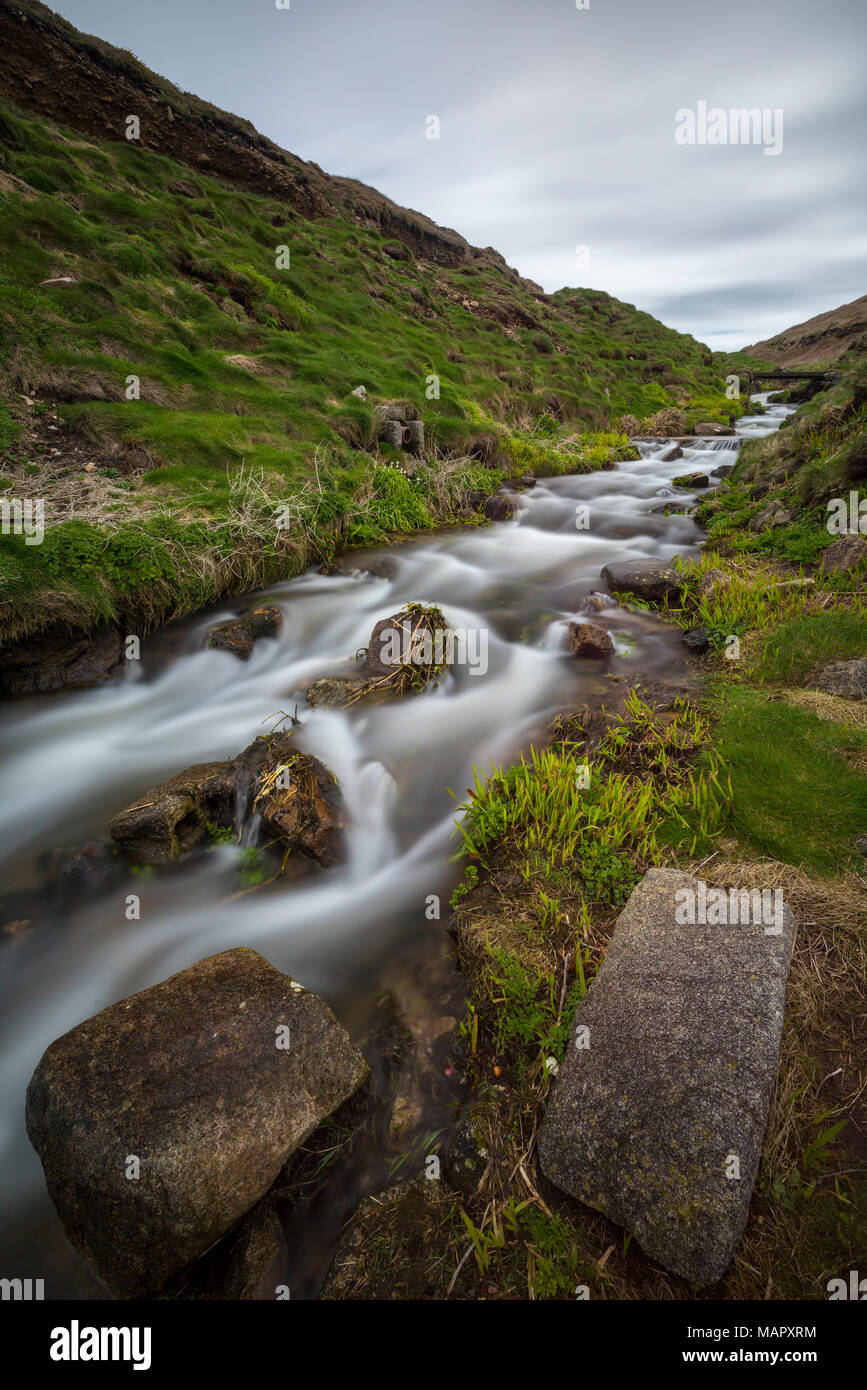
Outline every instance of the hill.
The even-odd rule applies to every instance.
[[[835,363],[867,352],[867,294],[834,310],[825,312],[768,339],[744,348],[743,352],[757,358],[784,366],[805,366]]]
[[[547,295],[489,248],[483,249],[352,180],[336,178],[280,149],[244,121],[177,90],[126,53],[80,33],[41,4],[1,2],[0,37],[7,55],[0,73],[0,221],[5,253],[0,289],[0,460],[7,506],[39,500],[46,511],[44,540],[32,545],[9,524],[0,538],[0,621],[6,641],[59,622],[85,630],[115,619],[137,632],[218,597],[286,577],[341,548],[460,518],[512,473],[566,471],[609,464],[627,440],[611,428],[624,414],[642,420],[673,404],[684,408],[684,425],[739,412],[721,393],[725,368],[703,345],[601,292],[577,289]],[[381,440],[382,406],[396,400],[425,425],[425,447],[417,459]],[[139,139],[126,139],[128,112],[141,112]]]

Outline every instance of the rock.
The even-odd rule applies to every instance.
[[[720,464],[715,467],[712,472],[712,476],[724,479],[728,478],[733,473],[735,465],[733,464]]]
[[[252,810],[261,815],[266,830],[282,839],[291,851],[298,850],[327,868],[343,860],[345,851],[344,840],[345,827],[343,799],[335,775],[320,761],[311,755],[293,750],[286,740],[276,744],[268,754],[253,787]]]
[[[771,509],[768,506],[752,517],[749,523],[749,529],[754,532],[758,533],[768,528],[771,523]]]
[[[727,586],[730,582],[730,576],[725,571],[716,568],[706,571],[699,580],[698,591],[701,596],[706,597],[713,593],[717,588]]]
[[[486,1144],[481,1119],[471,1116],[460,1124],[444,1156],[443,1171],[448,1182],[467,1200],[472,1196],[482,1179],[490,1161],[490,1154]]]
[[[119,866],[117,857],[113,848],[107,841],[90,840],[67,861],[62,870],[64,876],[69,882],[86,889],[98,888],[110,882],[116,875]]]
[[[262,637],[276,636],[282,624],[282,612],[272,605],[255,609],[243,616],[216,624],[209,630],[205,643],[206,647],[228,651],[246,661],[252,653],[255,641]]]
[[[112,820],[109,828],[112,838],[139,864],[162,865],[207,842],[213,828],[234,827],[239,806],[252,805],[262,815],[267,831],[283,839],[291,850],[299,850],[326,866],[342,858],[342,799],[333,773],[313,757],[299,752],[285,733],[259,738],[233,760],[195,765],[151,789]]]
[[[599,626],[591,623],[580,623],[570,622],[568,626],[567,649],[572,656],[580,657],[605,658],[614,653],[614,644],[608,632]]]
[[[655,558],[642,558],[633,560],[608,564],[601,570],[601,576],[613,591],[631,593],[649,601],[657,601],[667,597],[670,601],[678,601],[682,590],[683,578],[669,562]]]
[[[363,683],[344,678],[332,678],[326,677],[313,682],[306,690],[305,695],[308,705],[314,708],[339,708],[346,704],[362,687]]]
[[[288,1256],[282,1225],[274,1209],[266,1203],[260,1203],[243,1221],[231,1250],[221,1300],[228,1301],[270,1301],[275,1299],[279,1288],[286,1284]]]
[[[855,840],[854,844],[854,848],[863,855],[867,857],[867,835],[862,835]]]
[[[632,1232],[646,1254],[673,1272],[699,1285],[712,1284],[723,1276],[746,1223],[779,1056],[786,983],[794,935],[794,917],[787,907],[779,935],[766,935],[764,925],[679,925],[675,919],[677,890],[699,891],[698,880],[676,870],[650,869],[619,917],[604,963],[577,1010],[572,1033],[539,1136],[539,1156],[543,1172],[558,1187]]]
[[[581,611],[594,612],[599,612],[608,607],[611,607],[613,603],[611,596],[597,591],[593,591],[581,600],[580,607]]]
[[[752,500],[760,500],[768,494],[769,490],[768,484],[764,483],[755,483],[751,489],[751,496]]]
[[[841,571],[851,572],[867,560],[867,542],[859,535],[847,535],[833,541],[822,554],[819,568],[821,573],[831,573]]]
[[[683,450],[679,444],[676,444],[664,454],[660,456],[659,461],[666,463],[678,460],[684,457]]]
[[[366,389],[363,384],[362,384],[352,390],[351,394],[363,401],[366,400],[367,394]]]
[[[793,519],[791,511],[784,508],[779,508],[772,514],[770,522],[770,527],[775,528],[790,525]]]
[[[22,696],[59,690],[89,688],[121,676],[125,669],[124,643],[120,632],[113,628],[96,635],[77,632],[32,637],[3,650],[0,671],[0,690],[9,695]]]
[[[710,636],[707,629],[703,627],[697,627],[684,633],[682,637],[682,642],[688,649],[697,653],[704,653],[711,647]]]
[[[200,196],[197,189],[191,182],[181,179],[167,181],[166,189],[173,195],[188,198],[196,198]]]
[[[673,485],[679,487],[693,489],[704,488],[709,486],[709,475],[702,473],[691,473],[693,474],[683,475],[672,479]]]
[[[208,838],[208,825],[224,828],[234,826],[240,769],[236,760],[195,765],[145,792],[134,805],[123,810],[110,822],[109,831],[112,838],[139,864],[158,865],[176,859]]]
[[[854,660],[840,661],[828,664],[821,668],[812,683],[813,687],[828,694],[851,700],[860,700],[867,699],[867,659],[859,658]]]
[[[220,953],[103,1010],[50,1045],[27,1087],[26,1132],[43,1163],[48,1189],[69,1238],[110,1287],[123,1298],[151,1297],[230,1230],[265,1194],[294,1150],[364,1082],[368,1066],[326,1004],[247,948]],[[140,1177],[128,1177],[132,1155],[140,1161]],[[276,1039],[288,1037],[289,1049],[276,1046]]]
[[[733,426],[729,425],[724,425],[713,422],[702,422],[696,424],[693,431],[694,435],[703,437],[732,436],[736,433]]]
[[[474,510],[480,510],[490,521],[508,521],[514,516],[514,501],[501,493],[489,495],[479,492],[469,493],[468,501]]]

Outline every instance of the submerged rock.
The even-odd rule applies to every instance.
[[[611,636],[604,628],[588,622],[580,623],[570,622],[568,626],[567,639],[567,647],[570,654],[577,657],[605,658],[613,654],[615,649]]]
[[[676,870],[650,869],[619,917],[604,963],[577,1010],[570,1039],[540,1133],[539,1152],[543,1172],[557,1186],[632,1232],[647,1254],[673,1272],[702,1286],[723,1276],[746,1223],[779,1056],[786,982],[794,937],[794,917],[787,907],[769,925],[681,925],[685,889],[701,903],[701,884]]]
[[[27,1091],[26,1130],[43,1164],[48,1189],[71,1241],[116,1294],[126,1298],[150,1297],[236,1225],[270,1187],[289,1155],[364,1082],[367,1064],[326,1004],[250,949],[239,948],[205,959],[161,983],[110,1006],[51,1044],[37,1067]]]
[[[601,570],[601,576],[613,591],[631,593],[649,601],[657,601],[667,598],[672,601],[678,600],[682,591],[683,577],[669,562],[656,558],[641,558],[633,560],[608,564]]]

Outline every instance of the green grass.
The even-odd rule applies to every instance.
[[[55,538],[42,557],[23,555],[21,537],[0,536],[0,606],[19,632],[41,625],[48,604],[55,615],[89,623],[138,605],[148,622],[239,586],[295,572],[339,546],[369,543],[455,519],[470,491],[494,491],[506,472],[532,471],[540,476],[612,465],[631,453],[626,438],[609,427],[625,411],[642,416],[673,403],[673,389],[702,402],[717,398],[725,368],[698,343],[598,291],[574,290],[545,298],[489,261],[421,274],[412,260],[393,262],[383,252],[385,237],[338,217],[311,222],[273,198],[242,192],[126,141],[96,143],[0,105],[0,168],[30,187],[0,197],[0,467],[21,481],[32,460],[21,446],[22,393],[53,403],[81,441],[149,455],[153,465],[126,478],[104,513],[89,521],[100,537]],[[375,400],[405,400],[423,413],[428,449],[420,484],[382,467],[403,459],[376,445]],[[202,584],[183,578],[177,604],[166,605],[173,578],[164,559],[136,561],[119,580],[112,531],[137,524],[146,512],[149,543],[180,558],[178,527],[202,523],[213,537],[186,532],[180,568],[198,570]],[[64,532],[62,484],[55,478],[47,496],[49,532]],[[274,513],[288,503],[294,523],[290,537],[274,538]],[[44,289],[39,282],[59,274],[79,280],[65,289]],[[220,528],[231,526],[235,544],[228,564]],[[187,199],[169,188],[179,178],[200,195]],[[139,377],[140,399],[125,398],[129,376]],[[257,485],[240,505],[238,475]],[[276,248],[290,246],[291,266],[278,268]],[[502,454],[501,469],[482,467],[490,453]],[[371,398],[364,404],[350,393],[363,383]],[[476,313],[459,303],[467,292],[480,304]],[[438,377],[438,397],[426,394],[430,376]]]
[[[853,850],[853,841],[867,827],[867,776],[847,763],[844,755],[862,753],[867,749],[867,734],[841,724],[828,722],[754,689],[719,683],[713,700],[717,718],[712,741],[728,772],[733,794],[730,823],[741,843],[758,854],[827,874],[858,867],[860,858]]]
[[[797,683],[813,666],[860,657],[867,654],[867,613],[862,607],[802,615],[785,622],[766,635],[754,673],[761,682]]]

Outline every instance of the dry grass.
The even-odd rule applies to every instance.
[[[854,701],[813,690],[786,690],[781,693],[787,702],[803,709],[822,720],[843,723],[859,730],[867,730],[867,702]]]

